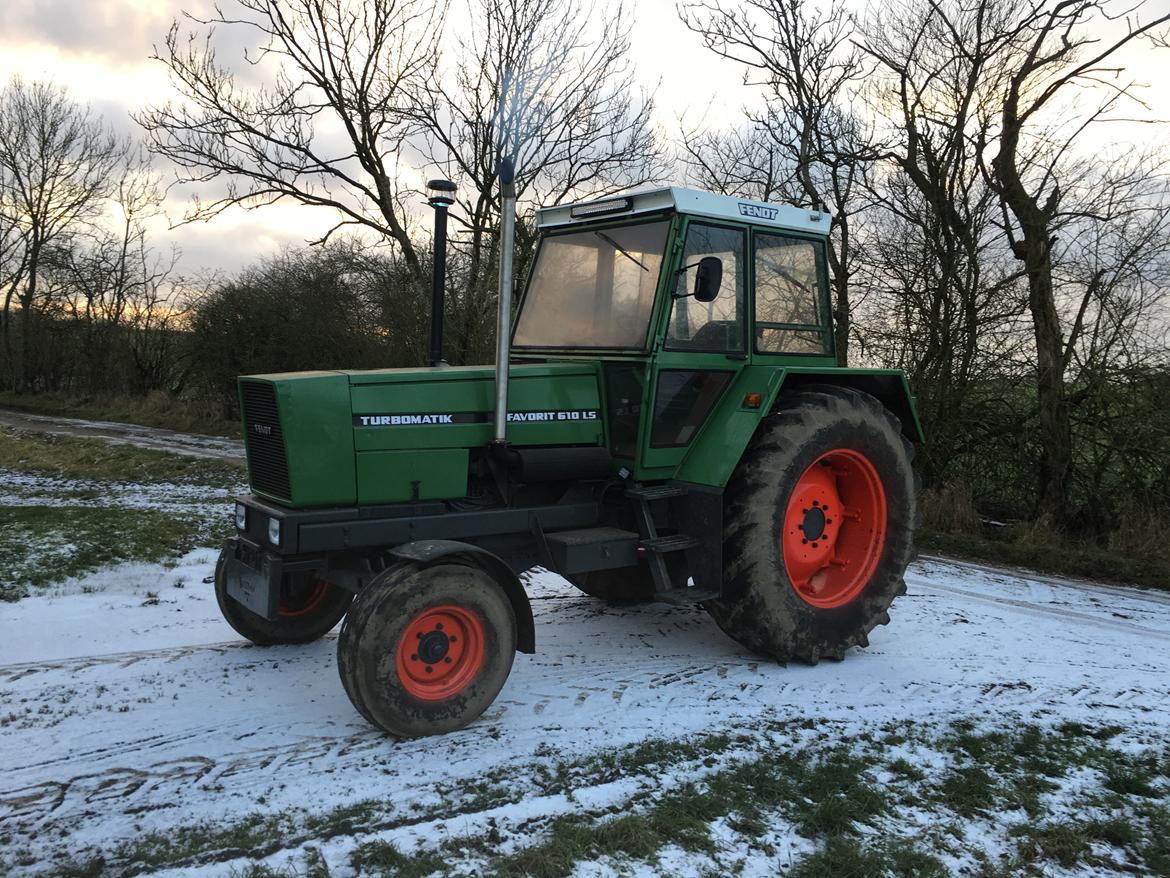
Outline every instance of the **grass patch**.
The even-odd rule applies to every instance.
[[[151,510],[104,508],[19,506],[0,509],[0,600],[13,601],[28,596],[30,588],[39,587],[126,560],[158,563],[178,556],[198,545],[210,544],[223,535],[215,532],[217,526],[229,532],[230,521],[214,522],[196,517],[184,518]]]
[[[133,482],[138,483],[175,483],[198,484],[228,490],[238,487],[247,478],[244,463],[188,457],[129,445],[111,444],[98,440],[18,431],[10,428],[0,428],[0,470],[48,475],[59,478]]]
[[[950,878],[950,874],[938,859],[906,841],[897,841],[881,845],[869,844],[850,836],[830,836],[818,850],[804,858],[787,874],[787,878],[872,878],[877,875],[892,878]]]
[[[764,829],[775,822],[774,815],[779,812],[810,836],[845,837],[889,811],[887,795],[866,774],[870,766],[863,758],[844,748],[825,751],[767,752],[744,763],[715,771],[703,780],[685,784],[646,803],[639,811],[597,821],[578,816],[555,819],[543,841],[518,853],[494,859],[486,873],[501,878],[563,878],[573,872],[579,862],[602,858],[655,862],[658,852],[671,844],[691,853],[714,854],[717,849],[712,836],[712,823],[725,817],[743,830]]]
[[[1086,837],[1081,826],[1070,822],[1060,822],[1053,824],[1038,826],[1026,824],[1018,828],[1018,834],[1022,839],[1018,849],[1020,857],[1026,861],[1044,860],[1053,862],[1065,868],[1072,868],[1087,858],[1091,849],[1089,841]]]
[[[39,414],[112,421],[200,434],[240,438],[242,434],[239,420],[221,418],[210,407],[193,404],[162,393],[153,393],[144,397],[123,395],[95,397],[75,397],[58,394],[17,394],[10,391],[0,392],[0,407]]]
[[[380,841],[360,845],[351,856],[350,863],[356,873],[381,878],[422,878],[437,871],[443,871],[444,860],[436,851],[422,852],[412,855],[403,854],[391,843]]]
[[[130,866],[157,868],[187,859],[197,853],[205,855],[213,851],[222,859],[245,855],[270,843],[273,838],[279,837],[281,829],[280,820],[275,816],[251,814],[242,816],[226,827],[207,824],[181,826],[167,832],[153,832],[120,847],[117,852],[118,858]]]

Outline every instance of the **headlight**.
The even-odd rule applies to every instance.
[[[240,503],[235,504],[235,522],[236,526],[239,531],[246,531],[247,523],[247,507]]]
[[[281,520],[274,518],[270,518],[268,524],[268,539],[272,545],[279,546],[281,537]]]

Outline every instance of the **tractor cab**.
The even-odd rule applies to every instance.
[[[684,461],[694,438],[704,429],[737,429],[735,412],[746,408],[753,427],[777,366],[832,366],[833,351],[825,247],[831,218],[824,212],[767,204],[680,188],[666,188],[627,196],[542,209],[536,214],[540,238],[514,325],[511,356],[515,362],[589,359],[600,364],[609,451],[643,478],[671,477]]]

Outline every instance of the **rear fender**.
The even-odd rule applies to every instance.
[[[925,439],[918,417],[914,400],[904,374],[897,370],[821,370],[806,368],[793,368],[787,370],[776,397],[796,392],[810,385],[830,385],[849,388],[869,394],[877,399],[900,420],[903,434],[910,442],[921,443]],[[769,408],[776,403],[774,398]]]
[[[924,441],[911,393],[903,373],[897,370],[796,367],[779,368],[753,364],[741,370],[706,421],[674,477],[678,480],[721,488],[725,486],[763,418],[774,409],[778,399],[812,385],[833,385],[855,389],[872,395],[899,419],[903,434],[912,442]]]
[[[498,583],[512,605],[517,623],[517,651],[531,654],[535,652],[534,620],[530,603],[526,593],[517,576],[505,562],[496,555],[475,545],[453,540],[420,540],[401,545],[389,551],[394,557],[426,563],[443,559],[460,560],[483,569]]]

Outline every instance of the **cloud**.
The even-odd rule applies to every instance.
[[[177,2],[141,2],[137,0],[102,0],[98,2],[81,2],[77,0],[5,0],[0,6],[0,33],[5,44],[24,45],[36,43],[54,47],[62,52],[96,56],[111,65],[138,64],[145,60],[153,43],[164,35],[171,19],[178,15],[181,4]]]

